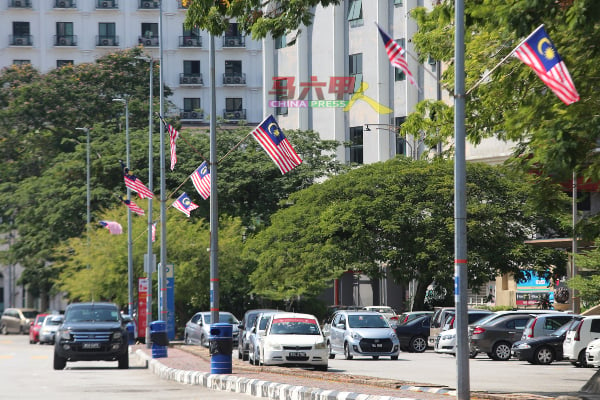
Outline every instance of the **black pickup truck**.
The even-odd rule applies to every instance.
[[[56,335],[53,366],[55,370],[61,370],[65,368],[67,361],[118,361],[118,369],[129,369],[128,338],[126,325],[130,320],[122,317],[116,304],[100,302],[91,302],[89,303],[73,303],[66,307],[63,324],[59,328]]]

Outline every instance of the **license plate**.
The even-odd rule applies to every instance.
[[[100,343],[84,343],[83,346],[84,349],[96,349],[100,348]]]
[[[290,352],[289,355],[291,357],[306,357],[306,353],[304,352]]]
[[[376,348],[380,348],[384,346],[383,345],[382,343],[378,343],[376,344],[372,344],[372,347]]]

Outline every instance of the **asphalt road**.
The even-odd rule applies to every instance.
[[[212,399],[245,400],[256,399],[256,397],[235,393],[209,390],[201,386],[186,385],[170,381],[162,380],[147,370],[146,365],[134,356],[130,356],[130,368],[126,370],[118,370],[116,362],[85,362],[67,363],[66,369],[61,371],[53,371],[53,347],[46,345],[30,345],[26,335],[0,335],[0,400],[105,400],[109,399],[130,400],[201,400]]]

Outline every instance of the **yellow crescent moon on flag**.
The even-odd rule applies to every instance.
[[[538,43],[537,47],[538,53],[543,55],[548,59],[553,59],[555,55],[550,41],[548,37],[543,37]],[[544,51],[543,47],[544,43],[545,44],[549,45],[548,46]]]
[[[186,207],[190,205],[191,203],[191,202],[190,198],[184,198],[182,202]]]
[[[277,128],[277,124],[273,123],[272,123],[268,125],[268,131],[274,135],[277,136],[279,136],[279,129]]]

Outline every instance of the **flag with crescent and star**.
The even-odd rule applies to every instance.
[[[567,105],[577,102],[580,98],[567,68],[545,30],[543,24],[539,27],[514,50],[514,54],[523,62],[532,68],[540,79]]]
[[[302,163],[302,159],[298,155],[282,131],[274,117],[270,115],[261,122],[253,131],[252,135],[263,148],[279,168],[282,174],[284,174]]]
[[[182,212],[188,217],[190,217],[190,212],[198,208],[198,205],[194,204],[186,193],[184,192],[183,194],[178,197],[172,205],[175,208]]]
[[[210,171],[205,160],[191,175],[191,179],[195,188],[202,197],[205,200],[209,198],[211,189]]]
[[[118,222],[112,221],[106,221],[102,220],[104,221],[99,221],[99,224],[104,227],[108,229],[111,234],[116,235],[122,234],[122,227]]]
[[[144,215],[144,210],[141,208],[135,203],[131,201],[124,198],[122,198],[121,201],[132,211],[139,215]]]
[[[123,162],[121,162],[123,172],[124,180],[126,187],[138,193],[138,194],[141,199],[148,198],[153,199],[153,194],[142,182],[139,178],[135,175],[125,166]]]

